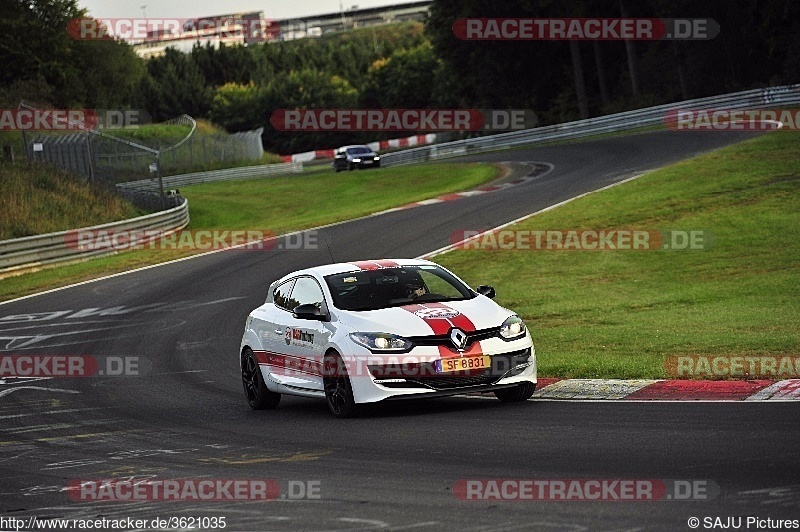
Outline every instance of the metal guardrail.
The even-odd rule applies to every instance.
[[[294,162],[265,165],[240,167],[227,169],[168,176],[162,177],[164,187],[168,189],[183,186],[222,181],[252,179],[273,176],[284,175],[288,173],[301,173],[303,169],[303,162]],[[116,184],[117,188],[125,190],[134,190],[141,189],[152,190],[155,180],[149,179]]]
[[[800,84],[744,91],[730,94],[683,101],[594,118],[525,130],[467,139],[415,148],[382,155],[381,166],[396,166],[490,151],[535,143],[575,139],[601,134],[618,132],[664,124],[668,112],[680,110],[723,109],[759,109],[796,104],[800,104]]]
[[[5,274],[58,262],[79,259],[113,253],[113,250],[82,250],[68,239],[81,231],[113,231],[158,230],[166,234],[186,227],[189,222],[188,202],[184,199],[182,203],[174,208],[132,219],[80,229],[0,241],[0,274]],[[209,182],[248,179],[302,172],[304,164],[298,162],[235,168],[163,177],[164,188],[171,188]],[[153,179],[116,184],[123,196],[129,197],[133,194],[150,194],[158,180]]]
[[[171,209],[131,219],[73,230],[0,241],[0,274],[8,273],[63,261],[73,260],[113,253],[115,251],[107,249],[88,251],[79,248],[76,238],[79,232],[84,231],[100,232],[150,230],[157,230],[165,234],[179,230],[187,226],[190,220],[187,200],[183,199],[179,205]]]
[[[710,109],[759,109],[800,104],[800,84],[745,91],[724,95],[679,102],[562,124],[438,144],[389,153],[382,156],[382,166],[402,165],[543,142],[573,139],[601,134],[618,132],[662,124],[670,111]],[[67,236],[80,230],[78,230],[0,241],[0,273],[4,273],[50,263],[110,253],[106,250],[85,252],[67,245]],[[245,167],[164,177],[164,187],[173,187],[218,181],[255,178],[273,175],[302,172],[302,162]],[[83,229],[88,230],[119,230],[158,229],[166,232],[181,229],[189,223],[188,201],[184,200],[180,205],[171,209],[137,218]],[[126,191],[152,190],[154,180],[140,180],[116,185]]]

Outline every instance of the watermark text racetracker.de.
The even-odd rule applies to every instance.
[[[314,250],[318,248],[318,232],[312,230],[276,236],[273,231],[256,229],[240,230],[188,230],[168,231],[157,229],[87,229],[69,230],[64,237],[66,246],[82,252],[101,251],[146,250],[201,251],[230,250],[234,249],[267,251],[272,250]]]
[[[800,356],[748,355],[739,356],[719,355],[680,355],[668,357],[665,362],[665,371],[670,377],[682,379],[749,378],[778,378],[783,379],[800,378]]]
[[[668,112],[664,118],[664,122],[668,129],[679,131],[766,131],[780,128],[790,130],[800,130],[800,109],[675,109]]]
[[[720,491],[718,484],[712,480],[696,479],[689,480],[665,479],[532,479],[461,479],[456,481],[453,487],[453,494],[458,499],[472,501],[610,501],[614,502],[639,501],[705,501],[717,498]]]
[[[453,346],[440,345],[440,353],[436,357],[405,354],[373,354],[366,358],[361,356],[356,360],[347,359],[338,364],[333,364],[306,356],[284,354],[259,351],[254,353],[261,366],[268,366],[271,373],[285,377],[307,377],[311,375],[326,377],[336,377],[345,375],[351,378],[367,377],[380,384],[411,379],[451,378],[455,376],[465,376],[474,375],[488,371],[501,376],[517,366],[516,362],[501,358],[492,359],[481,351],[479,343],[473,342],[465,351],[457,351]],[[285,334],[286,344],[308,349],[314,343],[314,334],[294,328],[287,328]],[[447,357],[446,354],[461,355]],[[445,358],[441,359],[443,353]]]
[[[519,250],[542,251],[611,251],[615,250],[628,251],[678,250],[700,250],[709,249],[713,241],[711,233],[704,230],[656,230],[612,228],[602,229],[557,229],[523,230],[504,229],[496,230],[457,230],[451,236],[451,244],[460,249],[471,250]]]
[[[23,109],[0,109],[0,130],[5,131],[67,131],[92,130],[97,126],[99,119],[94,110],[88,109]]]
[[[315,131],[386,131],[391,132],[414,131],[504,131],[529,129],[535,127],[538,123],[537,115],[531,110],[521,109],[299,109],[279,109],[274,111],[270,117],[270,124],[278,131],[310,132]]]
[[[719,25],[712,19],[608,18],[458,18],[452,26],[453,33],[458,39],[473,41],[496,41],[501,40],[524,41],[559,41],[563,40],[610,41],[707,40],[715,38],[719,33]]]
[[[235,41],[247,39],[272,40],[280,34],[279,23],[273,19],[245,16],[227,16],[225,17],[193,18],[74,18],[67,22],[67,32],[71,39],[88,41],[117,39],[133,42],[141,42],[159,36],[214,37],[221,40],[228,39]]]
[[[152,501],[166,502],[181,501],[216,502],[244,501],[305,500],[322,500],[322,482],[318,480],[303,480],[293,479],[281,481],[267,478],[247,479],[213,478],[132,478],[84,479],[73,479],[68,483],[66,491],[70,499],[77,502],[129,502]]]
[[[137,356],[113,356],[99,357],[88,355],[45,355],[37,354],[31,355],[0,355],[0,378],[63,377],[122,376],[139,376],[148,372],[152,366],[152,362],[148,359]]]
[[[5,131],[87,131],[121,127],[135,128],[152,122],[152,118],[147,111],[135,109],[46,109],[21,108],[17,109],[0,109],[0,130]]]

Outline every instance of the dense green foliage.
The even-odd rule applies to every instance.
[[[66,31],[68,21],[85,16],[84,11],[78,8],[76,0],[4,0],[0,5],[0,57],[2,64],[0,71],[0,106],[15,108],[22,98],[44,105],[50,105],[61,108],[74,107],[109,109],[129,106],[132,102],[142,99],[137,87],[145,72],[144,63],[127,44],[112,40],[90,41],[78,41],[71,38]]]
[[[198,46],[189,54],[174,50],[145,62],[123,41],[74,41],[65,30],[68,20],[85,15],[74,0],[6,0],[0,8],[0,52],[4,58],[0,79],[0,101],[5,107],[16,106],[20,98],[58,107],[142,108],[159,121],[186,113],[198,118],[209,118],[231,132],[265,126],[264,143],[267,150],[288,153],[380,138],[374,133],[280,133],[269,126],[269,117],[275,109],[312,108],[468,108],[531,109],[539,115],[541,123],[552,123],[650,105],[775,84],[797,83],[800,70],[800,3],[793,0],[713,0],[701,3],[682,0],[582,0],[566,3],[549,0],[509,0],[500,4],[487,0],[435,0],[427,24],[407,23],[353,30],[314,38],[245,47]],[[714,18],[722,29],[717,37],[708,41],[598,42],[464,42],[453,36],[452,23],[462,17],[620,17]]]

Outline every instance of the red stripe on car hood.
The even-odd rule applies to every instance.
[[[384,259],[382,260],[360,261],[353,262],[349,263],[364,271],[370,271],[385,268],[399,267],[399,264],[393,261]]]
[[[468,317],[456,310],[442,303],[425,303],[423,304],[414,304],[401,306],[400,308],[414,314],[425,322],[431,329],[434,335],[446,335],[454,328],[458,328],[467,333],[475,331],[476,327]],[[466,351],[461,352],[450,346],[439,346],[439,353],[441,358],[451,358],[463,356],[477,356],[483,354],[482,348],[479,341],[472,343]],[[447,317],[436,317],[438,312]],[[456,316],[447,316],[455,312]]]
[[[448,319],[448,321],[452,323],[454,327],[456,327],[467,333],[474,332],[476,328],[473,322],[464,314],[446,305],[436,302],[431,303],[425,303],[424,305],[429,308],[440,308],[460,313],[456,316]]]

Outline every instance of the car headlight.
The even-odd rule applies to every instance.
[[[375,156],[374,159],[375,161],[379,161],[380,160],[380,156]]]
[[[513,315],[506,319],[502,325],[500,331],[500,336],[506,340],[512,340],[524,336],[526,332],[526,327],[523,320],[519,316]]]
[[[363,333],[357,332],[349,335],[352,340],[357,343],[376,353],[385,352],[404,352],[410,350],[414,345],[408,340],[396,335],[381,333]]]
[[[361,158],[354,158],[353,161],[355,163],[359,163],[361,162]]]

